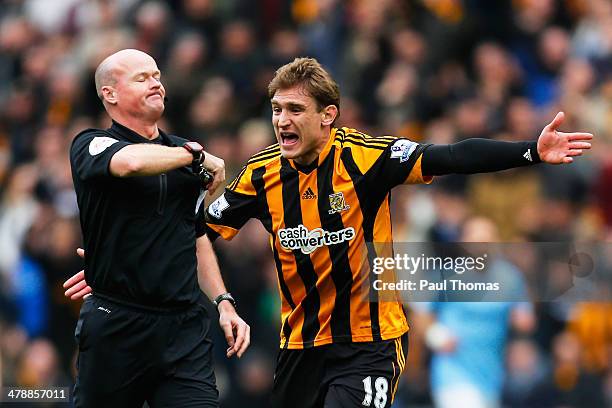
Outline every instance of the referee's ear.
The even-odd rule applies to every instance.
[[[117,93],[113,87],[109,86],[103,86],[101,89],[101,95],[102,101],[108,103],[114,106],[117,102],[117,96],[116,98]]]
[[[338,108],[334,105],[328,105],[322,110],[321,115],[321,119],[322,119],[321,123],[323,127],[328,126],[332,126],[338,115]]]

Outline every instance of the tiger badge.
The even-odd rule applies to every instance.
[[[329,210],[329,214],[332,214],[347,210],[350,208],[346,203],[345,198],[342,192],[337,193],[329,194],[329,200],[331,209]]]

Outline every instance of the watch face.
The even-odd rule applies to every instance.
[[[195,142],[188,142],[184,144],[188,147],[188,149],[194,152],[200,152],[204,149],[203,148],[199,143]]]

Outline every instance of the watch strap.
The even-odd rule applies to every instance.
[[[215,298],[212,302],[215,306],[217,309],[220,303],[221,302],[226,300],[229,301],[236,309],[236,302],[232,295],[228,292],[220,295]]]

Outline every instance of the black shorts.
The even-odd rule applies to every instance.
[[[140,408],[146,400],[150,407],[218,407],[218,396],[212,364],[212,344],[208,336],[210,321],[204,308],[198,305],[178,311],[154,311],[111,301],[92,295],[83,303],[75,332],[79,353],[77,364],[78,373],[74,391],[75,407],[102,407],[109,408],[131,407]]]
[[[381,408],[390,407],[396,392],[400,375],[405,365],[408,341],[407,333],[399,338],[380,342],[356,343],[339,343],[298,350],[283,349],[279,353],[274,382],[272,400],[274,408],[317,408],[364,407]]]

